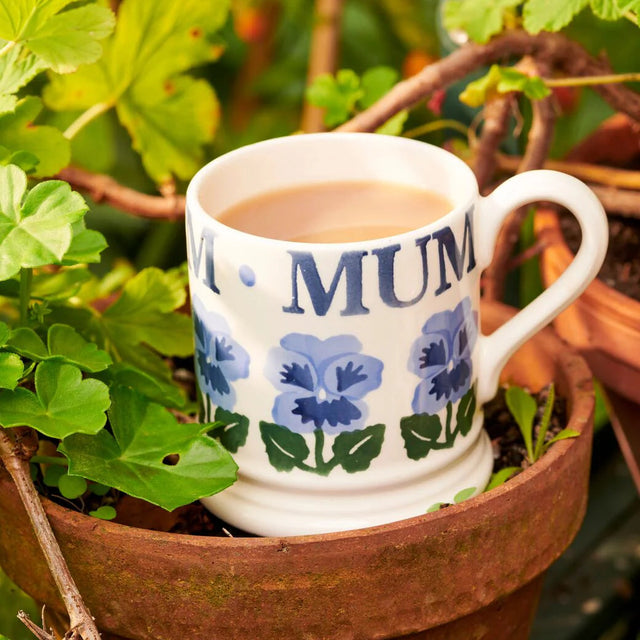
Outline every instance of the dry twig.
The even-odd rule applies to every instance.
[[[21,447],[4,428],[0,426],[0,459],[13,480],[32,524],[33,529],[62,598],[70,618],[70,625],[72,632],[78,640],[100,640],[100,636],[94,621],[79,592],[60,549],[30,475],[24,452]],[[50,640],[47,636],[41,636],[45,640]],[[42,634],[48,633],[41,629]]]

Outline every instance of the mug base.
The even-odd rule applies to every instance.
[[[267,486],[240,477],[235,484],[219,494],[200,500],[204,507],[228,523],[245,531],[262,536],[290,536],[337,532],[385,524],[424,514],[437,503],[453,503],[456,495],[465,490],[473,490],[467,498],[482,493],[492,473],[493,457],[490,440],[486,432],[481,429],[475,443],[460,457],[444,467],[406,483],[349,492],[328,491],[324,492],[299,490],[293,485],[286,490],[281,487]]]

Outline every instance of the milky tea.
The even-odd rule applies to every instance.
[[[381,182],[328,182],[274,191],[244,201],[222,212],[217,218],[223,224],[244,232],[267,238],[309,243],[339,243],[378,239],[403,233],[430,224],[452,210],[452,204],[444,197],[434,192],[406,185]]]

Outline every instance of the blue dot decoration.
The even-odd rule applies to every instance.
[[[252,268],[247,265],[242,265],[239,269],[239,276],[242,283],[249,287],[253,287],[256,281],[256,277],[254,272]]]

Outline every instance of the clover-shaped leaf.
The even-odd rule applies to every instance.
[[[313,105],[325,108],[324,122],[329,128],[340,124],[347,120],[352,113],[358,100],[364,97],[365,93],[361,85],[360,79],[356,73],[349,69],[340,69],[335,76],[328,74],[322,74],[315,78],[313,82],[306,91],[306,98]]]
[[[0,280],[5,280],[17,274],[21,268],[33,268],[60,262],[70,245],[72,238],[72,225],[83,216],[88,207],[80,195],[72,191],[66,182],[52,180],[40,183],[26,194],[27,182],[26,174],[16,166],[0,166]]]
[[[20,357],[14,353],[0,352],[0,388],[9,389],[13,389],[16,387],[22,376],[24,371],[24,366]]]
[[[196,0],[153,0],[125,0],[120,4],[116,29],[105,47],[105,54],[96,64],[83,66],[73,75],[53,77],[44,94],[47,105],[56,110],[88,109],[96,104],[115,106],[119,119],[127,129],[149,175],[157,182],[164,182],[174,174],[186,180],[202,165],[203,146],[212,140],[219,118],[219,106],[213,89],[206,81],[183,75],[191,67],[212,61],[220,55],[221,48],[214,34],[225,23],[230,0],[217,0],[213,3]]]
[[[75,0],[0,0],[0,40],[4,40],[6,45],[12,43],[21,45],[33,55],[40,64],[51,68],[59,73],[69,73],[82,64],[88,64],[98,59],[103,51],[98,41],[104,38],[112,31],[115,20],[113,13],[107,8],[92,3],[63,10]]]
[[[83,380],[80,370],[72,365],[51,361],[38,364],[35,375],[35,393],[27,389],[19,387],[13,390],[0,390],[0,424],[6,427],[23,426],[30,426],[47,436],[61,439],[75,433],[97,433],[106,423],[106,411],[110,403],[108,387],[98,380],[90,379]]]
[[[237,468],[229,454],[216,440],[204,434],[211,429],[211,424],[179,424],[173,415],[160,405],[151,402],[133,390],[117,386],[113,392],[113,404],[109,414],[112,433],[103,430],[94,435],[71,435],[60,446],[60,450],[69,460],[69,472],[112,487],[170,510],[222,490],[234,482]]]
[[[106,352],[99,349],[96,344],[86,341],[73,327],[62,324],[53,324],[48,330],[46,346],[36,332],[29,328],[21,327],[14,330],[8,342],[8,346],[15,352],[36,362],[51,360],[74,365],[86,372],[97,372],[106,369],[112,362],[111,358]]]

